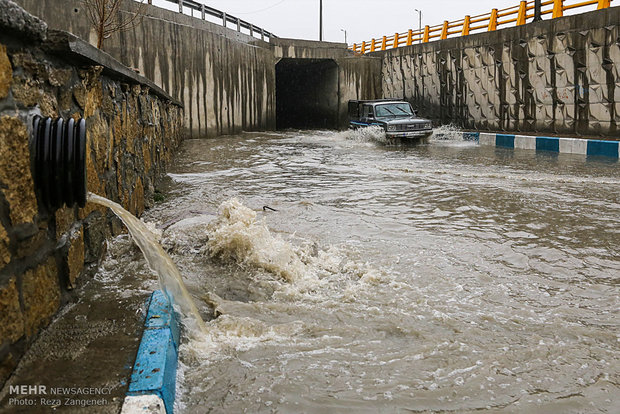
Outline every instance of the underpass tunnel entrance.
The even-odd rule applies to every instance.
[[[333,59],[303,59],[283,58],[276,66],[276,124],[278,129],[296,128],[303,129],[315,129],[319,128],[332,129],[338,129],[338,66]]]

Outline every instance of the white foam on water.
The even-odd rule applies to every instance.
[[[256,212],[243,205],[238,199],[233,198],[224,202],[220,205],[218,217],[208,225],[209,238],[203,253],[211,257],[226,262],[231,262],[260,269],[276,275],[287,281],[289,285],[283,287],[285,291],[302,293],[325,283],[332,277],[346,275],[362,282],[371,282],[379,279],[381,273],[366,263],[360,263],[347,257],[346,253],[334,245],[321,249],[314,243],[307,242],[300,246],[296,246],[269,230],[265,219],[258,219]]]
[[[220,205],[218,217],[208,226],[209,238],[206,246],[208,256],[225,261],[232,261],[257,267],[280,276],[288,281],[298,280],[308,271],[291,245],[278,236],[272,235],[263,220],[257,220],[256,212],[246,207],[238,200],[234,198],[224,202]]]
[[[350,129],[345,131],[339,132],[333,134],[334,138],[352,141],[360,143],[377,143],[384,144],[388,143],[385,132],[383,128],[379,126],[369,126],[365,127],[356,129]]]
[[[449,123],[448,125],[444,125],[434,128],[432,136],[431,135],[430,140],[435,141],[463,141],[462,130],[458,127]]]

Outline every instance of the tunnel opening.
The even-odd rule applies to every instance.
[[[333,59],[303,59],[283,58],[276,66],[276,123],[277,129],[297,128],[302,129],[338,129],[338,66]]]

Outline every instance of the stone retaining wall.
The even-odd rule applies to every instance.
[[[31,125],[33,116],[85,118],[87,123],[87,161],[88,190],[116,201],[138,216],[151,204],[156,182],[181,139],[183,112],[181,105],[156,86],[123,66],[107,55],[67,33],[48,31],[46,25],[8,0],[0,0],[0,389],[39,330],[48,325],[61,306],[73,299],[72,290],[84,280],[83,276],[91,264],[96,264],[104,253],[105,237],[124,231],[119,222],[104,208],[89,204],[84,208],[66,207],[51,213],[40,206],[36,196],[31,171]]]

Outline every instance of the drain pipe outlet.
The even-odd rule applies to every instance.
[[[86,123],[84,119],[75,120],[71,117],[67,120],[60,118],[56,120],[35,116],[33,123],[33,134],[32,147],[34,155],[33,174],[36,193],[39,201],[50,213],[65,205],[72,208],[75,204],[81,207],[85,207],[87,194],[86,183]]]

